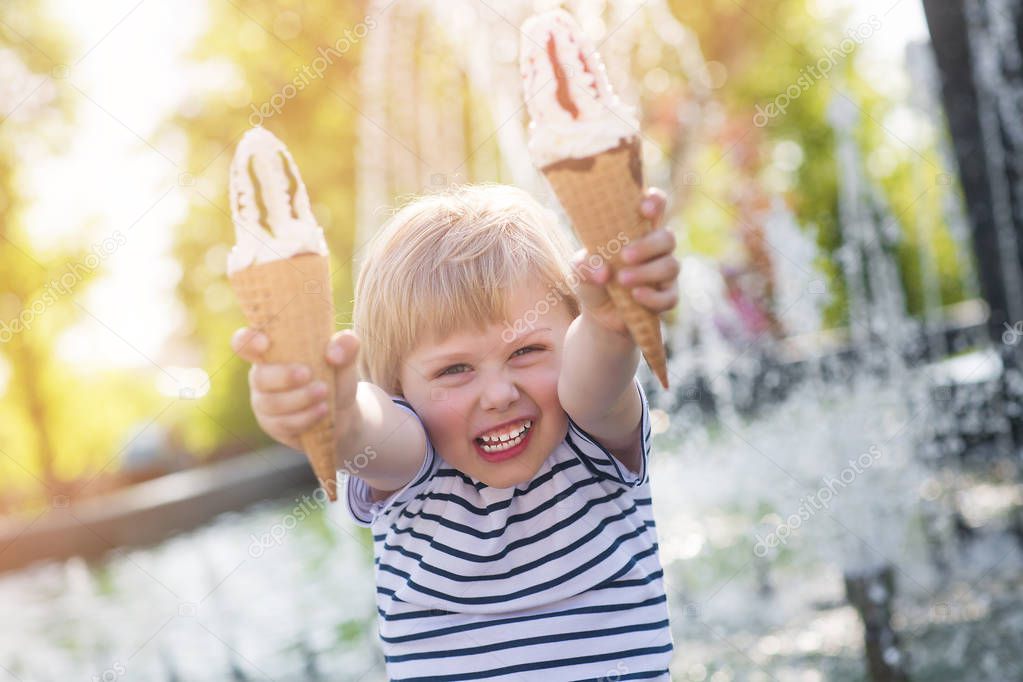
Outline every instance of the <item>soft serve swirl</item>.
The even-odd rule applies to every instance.
[[[230,170],[230,194],[232,215],[237,241],[228,256],[228,275],[247,267],[304,253],[326,255],[328,251],[323,232],[313,215],[307,191],[291,154],[279,139],[261,126],[247,131],[238,145]]]

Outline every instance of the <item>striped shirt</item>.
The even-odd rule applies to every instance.
[[[358,524],[373,529],[379,633],[390,679],[403,681],[510,680],[669,680],[668,666],[673,650],[647,472],[651,436],[647,398],[637,379],[642,405],[642,461],[639,473],[629,471],[570,418],[567,434],[530,481],[511,488],[492,488],[461,473],[446,463],[429,442],[422,468],[406,487],[382,501],[372,502],[367,484],[353,476],[346,483],[348,509]],[[395,403],[415,414],[408,402],[392,397]]]

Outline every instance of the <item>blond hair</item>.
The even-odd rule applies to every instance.
[[[556,295],[573,319],[579,314],[579,303],[569,286],[571,247],[563,234],[556,215],[523,190],[504,184],[461,185],[443,192],[416,197],[397,212],[370,241],[366,258],[361,265],[355,289],[353,326],[362,341],[359,367],[362,377],[392,394],[400,394],[400,368],[406,357],[424,340],[441,341],[457,331],[471,329],[484,330],[488,324],[499,324],[507,319],[507,297],[514,287],[540,284]]]

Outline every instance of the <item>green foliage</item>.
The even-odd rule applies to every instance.
[[[67,136],[71,108],[65,94],[53,86],[48,76],[68,58],[66,41],[49,16],[32,2],[7,2],[0,29],[0,56],[8,73],[17,74],[0,88],[0,108],[6,115],[0,122],[0,270],[3,274],[3,289],[0,293],[0,360],[8,373],[6,391],[0,398],[3,444],[0,448],[0,498],[19,487],[36,487],[38,480],[50,486],[56,481],[58,468],[70,464],[70,458],[58,457],[59,438],[55,434],[63,414],[57,406],[65,389],[64,370],[53,357],[54,336],[77,316],[66,291],[52,285],[64,275],[67,263],[83,264],[88,251],[82,244],[64,244],[45,254],[37,252],[29,241],[24,222],[25,204],[19,192],[19,167],[28,147],[40,150],[57,148]],[[76,288],[92,277],[92,269],[79,269],[74,276]]]
[[[923,286],[920,269],[921,255],[937,262],[942,303],[946,305],[963,300],[969,293],[962,287],[964,254],[958,254],[939,207],[944,193],[954,190],[935,182],[942,173],[953,173],[936,158],[935,141],[920,149],[910,147],[893,134],[885,121],[900,106],[875,91],[853,67],[859,47],[843,57],[838,51],[847,36],[823,24],[815,14],[816,3],[805,0],[766,0],[758,3],[712,0],[702,3],[672,2],[676,15],[697,33],[706,59],[723,64],[728,79],[716,93],[728,120],[737,120],[740,132],[712,146],[695,165],[701,176],[702,192],[695,193],[685,215],[693,248],[716,257],[733,244],[729,239],[739,217],[729,209],[729,197],[744,183],[761,183],[770,188],[774,179],[767,171],[770,149],[781,140],[795,142],[802,150],[802,162],[782,192],[804,227],[813,233],[825,257],[819,264],[834,295],[825,315],[826,326],[840,325],[846,321],[844,282],[834,254],[843,239],[838,218],[838,189],[833,133],[826,113],[833,97],[847,97],[861,111],[860,142],[865,160],[879,153],[893,160],[894,171],[874,174],[904,235],[898,253],[909,312],[919,315],[923,308]],[[826,78],[816,78],[793,99],[785,114],[771,118],[761,129],[754,125],[754,115],[792,87],[823,57],[837,54],[836,66]],[[736,156],[754,139],[761,152],[754,164],[761,172],[751,175]],[[882,41],[885,35],[876,29],[867,41]]]
[[[204,456],[233,443],[256,444],[268,442],[255,423],[247,398],[247,365],[236,358],[228,347],[232,331],[245,324],[225,275],[227,251],[235,240],[227,199],[228,169],[239,136],[270,111],[262,124],[287,143],[297,161],[331,251],[335,304],[339,320],[350,319],[353,281],[351,265],[355,234],[355,153],[358,118],[357,68],[360,43],[345,37],[364,17],[362,4],[319,1],[298,3],[216,3],[210,6],[209,29],[199,42],[194,55],[200,68],[229,70],[232,86],[204,92],[168,124],[188,138],[187,166],[196,181],[189,212],[176,231],[173,254],[185,267],[176,292],[187,310],[191,328],[187,330],[188,341],[201,347],[203,365],[211,375],[210,393],[198,403],[204,413],[181,423],[184,441],[195,454]],[[331,61],[318,78],[311,68],[326,53]],[[339,57],[329,50],[341,41],[348,50]],[[263,106],[283,102],[278,112]]]
[[[73,130],[71,101],[60,87],[34,116],[0,120],[0,269],[5,281],[0,297],[0,322],[10,322],[41,300],[46,306],[27,329],[0,346],[0,368],[8,371],[6,393],[0,396],[0,499],[111,470],[129,425],[159,419],[191,454],[207,458],[268,443],[254,421],[247,398],[247,366],[229,350],[230,334],[244,322],[225,275],[226,256],[234,238],[227,197],[227,173],[235,144],[252,123],[260,122],[286,142],[299,165],[331,250],[338,326],[350,320],[356,255],[356,147],[365,112],[359,98],[360,28],[372,21],[364,1],[292,0],[270,4],[243,0],[209,4],[207,29],[194,48],[195,72],[209,78],[166,124],[160,134],[187,140],[187,152],[178,190],[190,198],[187,214],[174,230],[173,255],[184,270],[175,293],[187,312],[178,342],[199,349],[198,363],[211,375],[208,393],[192,402],[155,393],[150,372],[110,372],[88,376],[62,364],[56,353],[56,339],[85,314],[74,302],[100,270],[93,267],[76,280],[72,295],[50,296],[53,281],[88,256],[89,244],[69,240],[44,253],[31,247],[17,171],[24,148],[59,150]],[[923,309],[921,252],[937,264],[943,304],[968,296],[960,283],[963,264],[941,215],[942,188],[934,179],[944,172],[931,144],[909,151],[881,127],[894,108],[852,70],[853,54],[841,58],[828,78],[819,79],[793,99],[786,113],[757,126],[754,115],[785,92],[845,36],[820,24],[813,0],[709,1],[698,3],[671,0],[672,10],[698,37],[711,67],[723,133],[701,143],[692,168],[698,178],[681,207],[689,249],[722,258],[736,248],[745,214],[741,198],[749,191],[782,194],[825,254],[819,266],[836,293],[825,322],[835,326],[845,320],[842,276],[832,255],[840,244],[833,132],[827,121],[828,104],[838,91],[847,93],[865,113],[860,133],[865,159],[879,153],[891,161],[878,179],[905,236],[898,251],[911,312]],[[420,188],[425,167],[442,167],[444,183],[503,179],[489,93],[472,92],[463,73],[450,65],[454,55],[443,32],[423,23],[402,39],[413,41],[421,64],[415,84],[388,78],[387,133],[427,158],[413,187],[407,177],[391,178],[389,201]],[[11,54],[40,80],[71,58],[59,24],[28,0],[8,0],[0,24],[0,57]],[[451,94],[449,109],[438,108],[472,152],[464,161],[445,146],[452,137],[422,140],[403,121],[416,115],[415,107],[445,104]],[[651,91],[648,106],[667,111],[649,133],[669,148],[670,93]],[[797,144],[803,161],[780,171],[771,157],[781,143]],[[644,68],[661,69],[651,83],[680,65],[641,46]],[[0,101],[0,111],[10,111],[19,103]],[[396,2],[385,11],[408,11]]]
[[[672,3],[677,16],[698,34],[706,60],[723,64],[728,80],[714,93],[739,131],[731,138],[713,146],[696,168],[702,174],[712,174],[709,191],[718,205],[727,205],[730,195],[719,184],[734,192],[741,184],[762,182],[772,146],[781,140],[795,142],[802,151],[802,162],[786,186],[779,188],[793,208],[801,224],[816,232],[817,245],[829,254],[841,243],[837,215],[837,187],[832,135],[825,112],[833,92],[829,81],[838,77],[837,71],[848,71],[848,58],[839,61],[830,79],[817,80],[792,100],[785,114],[771,118],[766,125],[756,126],[754,117],[800,79],[841,37],[829,36],[807,8],[807,0],[771,0],[755,3],[738,3],[731,0],[714,0],[703,3]],[[736,214],[719,209],[715,220],[706,198],[696,202],[694,215],[686,223],[694,227],[704,220],[700,230],[727,234],[735,230]],[[834,324],[840,321],[842,283],[836,271],[822,268],[831,278],[830,291],[838,291],[837,301],[827,313],[826,323]],[[756,156],[754,172],[750,175],[736,155],[752,147]],[[718,237],[718,247],[725,245]]]

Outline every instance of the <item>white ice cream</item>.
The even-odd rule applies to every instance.
[[[261,126],[247,131],[239,143],[230,170],[230,200],[237,241],[228,256],[228,275],[253,265],[290,257],[302,253],[314,253],[326,255],[328,251],[323,232],[314,218],[305,186],[290,152],[278,138]]]
[[[572,16],[564,10],[556,10],[532,16],[522,25],[520,64],[527,107],[531,118],[529,148],[534,163],[540,167],[568,158],[584,158],[617,146],[622,138],[629,138],[639,134],[639,123],[631,107],[624,104],[611,88],[601,57]]]

